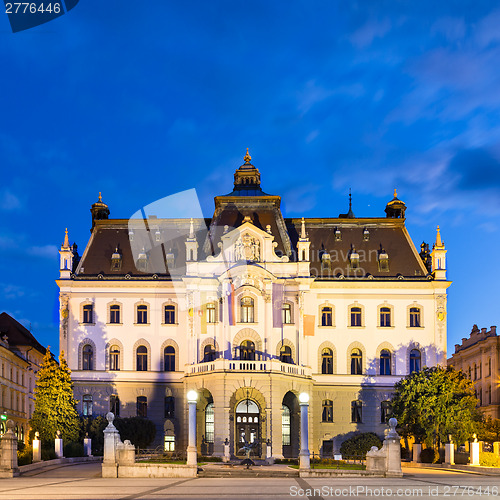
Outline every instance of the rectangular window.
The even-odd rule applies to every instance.
[[[137,324],[147,324],[148,322],[148,309],[146,305],[139,305],[141,306],[137,306]]]
[[[93,405],[92,396],[90,395],[84,395],[83,397],[82,408],[82,412],[84,416],[90,416],[92,415]]]
[[[206,443],[214,443],[215,430],[214,425],[214,410],[213,405],[208,404],[206,409],[205,416],[205,439]]]
[[[361,308],[357,307],[353,307],[352,309],[351,307],[351,324],[349,325],[356,327],[360,327],[361,325]]]
[[[382,401],[381,404],[381,423],[386,424],[387,424],[389,418],[391,417],[392,413],[392,409],[390,401]]]
[[[216,308],[214,304],[207,304],[206,307],[206,319],[207,323],[215,323],[216,321]]]
[[[362,421],[362,405],[361,401],[353,401],[351,404],[351,422],[354,423],[361,423]]]
[[[282,309],[282,323],[285,324],[290,324],[292,323],[291,312],[291,305],[286,303],[284,303]]]
[[[410,308],[410,327],[416,328],[421,326],[420,309],[418,308]]]
[[[166,396],[164,402],[164,417],[167,418],[173,418],[175,415],[175,400],[173,396]]]
[[[391,312],[389,308],[384,307],[380,309],[380,326],[383,327],[390,327],[391,325]]]
[[[329,400],[324,400],[323,403],[322,421],[325,422],[333,422],[333,401]]]
[[[143,396],[139,396],[136,403],[137,407],[137,416],[145,418],[147,418],[147,397]]]
[[[110,305],[110,323],[115,324],[119,324],[120,322],[120,306],[116,305],[112,305],[111,307]]]
[[[168,435],[164,437],[164,451],[167,452],[174,452],[175,450],[175,436],[168,436]]]
[[[93,306],[92,304],[88,304],[83,306],[83,323],[86,324],[92,324],[93,322]]]
[[[325,457],[332,457],[333,455],[333,441],[331,440],[324,440],[322,444],[322,456]]]
[[[120,415],[120,401],[118,396],[116,395],[111,395],[110,398],[110,411],[116,416],[114,417],[119,417]]]
[[[322,309],[321,322],[321,326],[332,326],[333,320],[332,322],[333,317],[332,308],[330,307],[325,307]]]
[[[164,310],[165,314],[165,324],[175,324],[175,306],[173,305],[167,305]]]

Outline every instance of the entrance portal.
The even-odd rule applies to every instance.
[[[235,455],[244,456],[244,453],[239,451],[245,444],[245,442],[249,444],[256,443],[250,455],[260,457],[261,453],[260,438],[260,413],[259,408],[255,402],[249,399],[247,399],[240,402],[237,406],[235,411],[236,415],[235,450]]]

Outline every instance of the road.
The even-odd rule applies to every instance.
[[[265,499],[289,499],[298,498],[316,500],[331,498],[351,498],[362,499],[385,498],[420,498],[424,499],[447,498],[497,498],[500,494],[500,476],[491,476],[413,468],[404,469],[405,476],[401,479],[367,478],[331,478],[327,479],[273,478],[250,478],[140,479],[128,478],[112,479],[100,477],[100,464],[89,463],[56,468],[42,472],[38,470],[14,479],[0,479],[0,500],[87,499],[118,499],[122,500],[151,499],[180,499],[184,500],[197,499],[243,500],[248,498]]]

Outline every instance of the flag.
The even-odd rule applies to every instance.
[[[201,296],[200,312],[201,320],[201,334],[207,334],[207,312],[206,307],[207,297],[206,293],[202,293]]]
[[[313,315],[308,315],[304,314],[303,318],[304,322],[304,336],[314,336],[315,320],[315,316]]]
[[[273,283],[272,286],[273,315],[273,327],[278,328],[282,328],[283,324],[282,310],[284,297],[284,285],[279,283]]]
[[[228,300],[229,325],[234,327],[235,323],[235,319],[234,300],[234,285],[231,283],[229,291]]]

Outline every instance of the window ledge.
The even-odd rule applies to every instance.
[[[149,321],[148,323],[134,323],[134,326],[150,326],[150,325]]]
[[[178,323],[161,323],[162,326],[173,327],[173,326],[177,326],[180,324]]]
[[[377,328],[380,329],[394,329],[395,327],[394,325],[388,326],[383,326],[377,325]]]
[[[236,322],[237,325],[256,325],[259,323],[257,322]]]
[[[328,326],[326,325],[318,325],[318,328],[322,329],[335,328],[335,325]]]
[[[413,326],[407,326],[407,329],[422,329],[425,327],[422,325],[420,326],[411,327]]]
[[[352,326],[348,325],[347,328],[354,329],[363,329],[367,327],[363,326]]]
[[[114,325],[119,326],[123,326],[123,323],[119,322],[121,323],[112,322],[114,323],[111,322],[106,323],[107,326],[112,326]]]
[[[88,323],[80,322],[80,325],[85,326],[94,326],[97,324],[95,323]]]

